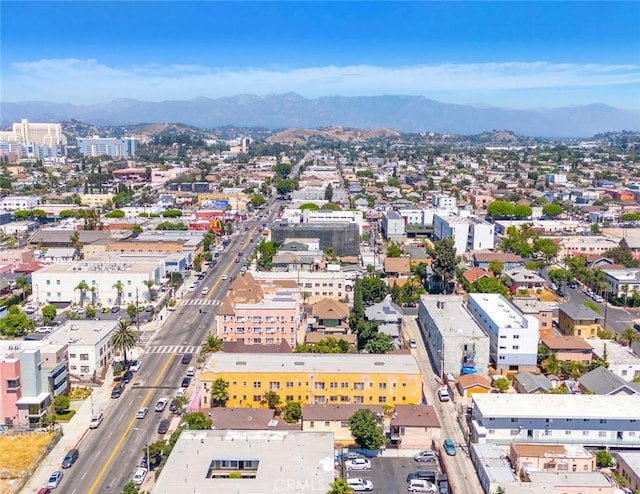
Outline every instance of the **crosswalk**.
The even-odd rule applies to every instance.
[[[201,305],[220,306],[222,302],[221,300],[211,299],[204,299],[198,298],[200,299],[195,299],[183,300],[182,303],[184,305]]]
[[[146,353],[163,354],[179,354],[190,353],[194,354],[198,352],[199,348],[198,346],[180,345],[153,345],[146,348]]]
[[[142,331],[140,334],[139,338],[139,342],[141,346],[146,346],[146,344],[150,341],[154,334],[153,332],[147,331]]]

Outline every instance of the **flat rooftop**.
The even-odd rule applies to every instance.
[[[528,324],[523,314],[500,294],[490,293],[472,293],[468,295],[470,303],[473,300],[495,323],[499,327],[521,328],[526,329]]]
[[[231,372],[258,373],[326,373],[387,374],[391,373],[420,375],[420,370],[412,354],[260,354],[240,353],[228,354],[219,352],[211,355],[203,371],[219,373]]]
[[[125,261],[120,261],[110,258],[103,258],[105,259],[87,260],[69,262],[55,263],[44,267],[37,272],[40,274],[73,273],[135,273],[146,274],[154,272],[164,260],[149,261],[139,261],[135,260]]]
[[[640,395],[594,395],[512,394],[475,394],[472,399],[475,405],[474,416],[478,414],[486,418],[492,417],[499,418],[553,418],[588,419],[637,420],[640,407]]]
[[[334,478],[334,440],[333,433],[292,431],[223,431],[207,430],[191,431],[187,430],[182,432],[173,449],[152,490],[153,494],[197,493],[213,492],[220,494],[261,494],[283,492],[304,492],[325,494]],[[217,473],[233,472],[252,473],[256,478],[210,478],[213,470]],[[244,470],[237,467],[242,460],[245,465]],[[223,462],[231,466],[216,469]],[[245,468],[249,461],[254,465],[249,468]]]
[[[463,336],[471,338],[488,337],[487,335],[477,323],[465,306],[463,297],[458,295],[442,295],[434,296],[430,295],[428,296],[421,296],[420,303],[424,305],[433,320],[437,326],[442,336]]]
[[[612,364],[624,364],[640,366],[640,359],[629,347],[623,346],[611,340],[593,339],[584,339],[593,349],[593,353],[601,358],[604,356],[606,347],[607,360]]]
[[[66,322],[56,329],[41,341],[47,341],[59,345],[94,345],[105,338],[110,336],[117,327],[118,321],[100,320],[96,321],[78,320],[72,320]]]

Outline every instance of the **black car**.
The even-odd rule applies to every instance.
[[[188,388],[190,384],[191,378],[189,377],[184,377],[182,380],[181,387],[184,388]]]
[[[188,352],[183,354],[181,361],[182,364],[188,364],[191,362],[192,358],[192,354]]]
[[[158,434],[167,434],[170,423],[170,419],[162,419],[159,423],[158,428],[157,430]]]
[[[125,372],[122,378],[122,382],[126,384],[130,382],[133,378],[133,372],[130,370],[129,370]]]
[[[448,478],[446,474],[441,474],[438,480],[438,493],[441,494],[449,494],[449,489]]]
[[[124,390],[126,388],[125,387],[124,383],[120,382],[116,384],[112,390],[111,394],[111,398],[119,398]]]
[[[577,281],[571,281],[567,283],[567,286],[572,289],[574,289],[578,288],[579,285]]]
[[[71,467],[79,457],[79,450],[74,448],[69,451],[65,456],[61,465],[63,469],[66,469]]]
[[[115,306],[111,308],[111,312],[114,313],[115,313],[119,312],[121,308],[119,306]]]
[[[177,412],[177,406],[175,402],[173,401],[170,402],[169,408],[170,412],[174,413]]]
[[[436,476],[434,471],[426,470],[421,470],[423,471],[418,471],[408,474],[407,479],[407,483],[414,479],[426,480],[427,481],[435,484],[436,480]]]

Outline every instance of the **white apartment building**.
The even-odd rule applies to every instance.
[[[483,221],[479,218],[473,217],[449,215],[439,213],[434,216],[434,236],[437,240],[441,240],[452,237],[454,241],[457,255],[462,255],[468,250],[492,250],[494,247],[494,225]]]
[[[619,241],[605,236],[598,235],[596,236],[554,236],[554,240],[558,239],[559,250],[557,256],[558,259],[563,259],[566,257],[583,256],[600,255],[605,253],[609,250],[619,246]]]
[[[551,183],[556,184],[566,184],[567,182],[567,178],[566,174],[552,173],[546,173],[545,176],[545,180]]]
[[[463,297],[458,295],[423,295],[420,299],[418,313],[418,324],[423,336],[430,359],[439,376],[450,374],[455,376],[465,373],[478,373],[482,375],[487,375],[489,366],[489,357],[490,339],[486,332],[479,326],[465,306]]]
[[[27,143],[32,142],[37,145],[53,146],[54,145],[67,145],[67,139],[63,133],[61,124],[53,123],[30,123],[28,119],[22,119],[21,122],[12,124],[12,130],[8,131],[0,131],[0,142],[8,142]]]
[[[355,223],[358,227],[359,236],[363,234],[363,226],[364,220],[362,211],[312,211],[307,209],[302,212],[303,223]]]
[[[316,271],[263,272],[265,271],[252,272],[252,270],[251,275],[260,283],[271,283],[276,284],[282,281],[290,282],[293,281],[297,283],[301,294],[307,303],[312,304],[323,298],[333,298],[341,300],[348,296],[349,300],[352,301],[352,294],[357,276],[356,272],[346,272],[338,271],[334,272]]]
[[[524,443],[580,444],[586,446],[605,447],[640,448],[640,421],[637,414],[640,409],[640,395],[585,395],[489,393],[490,394],[473,394],[472,416],[470,433],[472,442],[501,444]]]
[[[130,158],[134,157],[136,152],[138,139],[132,137],[114,138],[103,138],[96,136],[85,138],[78,138],[77,141],[78,150],[82,155],[95,157],[105,155],[117,158],[123,157]]]
[[[607,361],[608,365],[607,369],[614,374],[627,381],[631,381],[640,376],[640,359],[628,346],[624,346],[612,340],[592,339],[584,339],[593,349],[592,353],[594,358]]]
[[[631,297],[634,291],[640,292],[640,268],[627,268],[629,269],[615,270],[602,269],[602,271],[605,275],[605,280],[609,291],[618,297]]]
[[[497,370],[507,370],[522,371],[536,368],[539,337],[539,321],[532,315],[526,315],[500,294],[490,293],[473,293],[468,295],[468,307],[478,323],[489,336],[490,340],[490,360]]]
[[[438,209],[452,209],[456,208],[456,198],[452,196],[445,194],[438,193],[434,193],[431,197],[433,206]]]
[[[405,220],[397,211],[389,209],[391,210],[384,211],[382,215],[381,228],[381,233],[385,239],[398,242],[399,241],[404,241],[406,237]]]
[[[0,203],[0,210],[14,211],[19,210],[28,210],[36,208],[42,204],[40,197],[32,196],[6,196]]]
[[[118,321],[110,320],[89,321],[85,320],[73,320],[66,322],[51,333],[43,340],[58,345],[68,345],[67,351],[69,370],[69,374],[73,377],[85,380],[91,379],[96,373],[100,373],[104,367],[113,361],[116,351],[111,342],[111,338],[117,329]]]
[[[144,262],[105,260],[86,260],[66,263],[52,264],[32,273],[32,284],[34,292],[39,300],[50,302],[73,302],[80,303],[82,296],[84,304],[103,305],[108,306],[135,303],[137,295],[139,301],[149,300],[149,289],[146,282],[153,281],[156,285],[160,285],[160,280],[165,277],[165,265],[163,260],[159,259],[155,261],[149,260]],[[90,288],[83,293],[77,288],[82,281]]]
[[[436,214],[447,215],[452,215],[458,213],[458,208],[454,206],[452,207],[418,209],[397,209],[398,213],[404,218],[407,225],[418,225],[433,226],[434,221],[434,217]]]

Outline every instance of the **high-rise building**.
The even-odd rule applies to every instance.
[[[102,138],[95,136],[89,138],[77,138],[78,152],[85,156],[92,157],[106,155],[116,158],[131,158],[135,156],[137,145],[137,139],[132,137],[116,138]]]
[[[18,123],[13,123],[11,131],[0,131],[0,142],[31,143],[42,146],[46,146],[67,145],[67,140],[63,133],[61,124],[57,123],[30,123],[27,119],[23,119]]]

